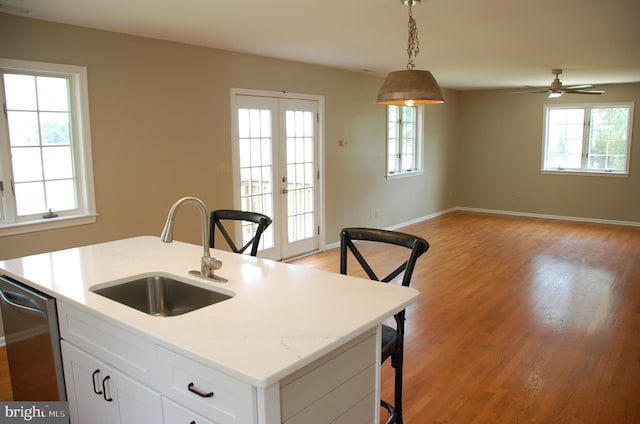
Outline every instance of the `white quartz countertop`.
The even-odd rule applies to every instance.
[[[416,290],[392,284],[385,284],[323,271],[212,249],[212,255],[223,260],[223,267],[216,273],[230,280],[224,284],[189,275],[188,270],[199,269],[202,246],[179,242],[163,243],[157,236],[138,237],[8,260],[0,261],[2,273],[25,283],[34,288],[139,334],[161,345],[257,387],[265,387],[319,358],[414,302],[419,294]],[[188,279],[192,284],[234,295],[231,299],[178,316],[168,317],[151,316],[91,292],[91,288],[125,280],[130,277],[149,273],[165,273]]]

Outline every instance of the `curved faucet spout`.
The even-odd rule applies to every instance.
[[[222,263],[219,259],[210,257],[209,244],[209,235],[208,210],[203,201],[195,197],[185,197],[180,199],[171,206],[166,222],[161,235],[161,240],[166,243],[173,242],[173,230],[175,217],[179,208],[185,203],[194,203],[198,208],[201,214],[202,230],[203,255],[201,259],[201,268],[200,275],[207,278],[214,278],[214,270],[222,268]]]

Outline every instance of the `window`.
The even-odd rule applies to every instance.
[[[387,108],[387,164],[386,173],[387,177],[411,174],[418,174],[422,172],[422,106],[401,106],[389,105]]]
[[[622,104],[595,104],[587,105],[545,106],[545,139],[543,157],[543,170],[555,171],[622,174],[629,174],[629,162],[632,118],[633,114],[633,104],[626,103]]]
[[[14,234],[51,228],[95,222],[95,208],[91,159],[86,68],[82,67],[0,59],[0,92],[4,109],[4,119],[0,120],[0,189],[2,197],[0,203],[0,235]]]

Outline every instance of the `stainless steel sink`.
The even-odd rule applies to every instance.
[[[136,277],[132,280],[100,288],[92,289],[93,292],[150,315],[166,317],[179,315],[232,298],[230,295],[192,285],[167,275],[162,274]]]

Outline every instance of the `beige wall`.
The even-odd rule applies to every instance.
[[[460,206],[550,215],[640,223],[640,114],[637,109],[640,105],[640,83],[598,86],[607,91],[603,96],[568,95],[555,100],[549,100],[543,95],[514,95],[505,90],[479,91],[464,92],[460,94],[461,140],[456,203]],[[631,151],[630,177],[618,177],[555,175],[541,174],[543,104],[555,104],[578,103],[583,102],[636,102],[633,137]]]
[[[233,206],[231,173],[221,171],[221,162],[231,163],[230,88],[286,91],[325,96],[325,201],[327,243],[337,242],[339,229],[351,225],[387,227],[455,206],[455,182],[458,122],[458,92],[447,92],[449,104],[427,109],[428,140],[425,151],[426,172],[422,177],[388,181],[384,179],[384,131],[385,108],[372,104],[382,79],[361,73],[345,71],[64,25],[0,14],[0,57],[87,66],[88,70],[95,190],[99,218],[95,224],[0,238],[0,259],[8,258],[145,234],[159,235],[170,205],[181,196],[190,195],[201,197],[210,209]],[[175,238],[199,243],[199,219],[194,208],[185,208],[177,219]],[[345,147],[337,146],[340,139],[348,141]],[[373,217],[375,209],[381,210],[378,218]]]
[[[509,95],[507,90],[464,91],[446,90],[447,104],[426,107],[425,170],[423,176],[387,181],[384,177],[384,108],[372,103],[382,79],[365,74],[57,24],[0,14],[0,57],[80,65],[88,67],[95,188],[99,218],[95,224],[0,238],[0,259],[145,234],[159,234],[170,205],[182,195],[200,196],[211,209],[233,206],[231,173],[221,171],[221,163],[231,163],[230,88],[273,90],[322,95],[325,99],[325,183],[326,243],[336,243],[340,228],[353,225],[389,227],[456,206],[575,217],[640,222],[640,114],[635,113],[631,177],[624,178],[546,175],[539,173],[542,137],[542,106],[547,100],[544,95]],[[640,101],[640,84],[606,85],[607,94],[599,97],[565,96],[555,102]],[[199,243],[199,219],[194,208],[185,210],[179,215],[175,239]],[[339,140],[346,140],[344,148],[338,145]]]

